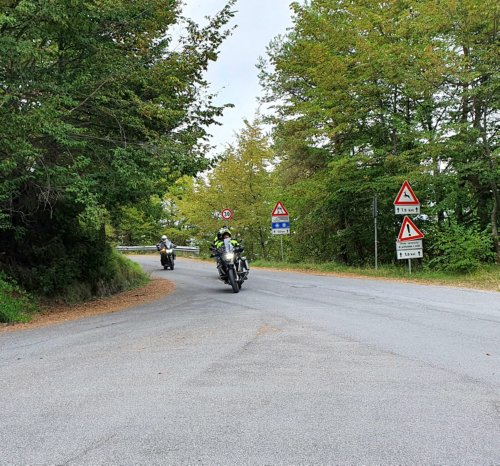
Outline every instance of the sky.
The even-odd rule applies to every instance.
[[[234,141],[235,134],[243,128],[243,119],[252,120],[258,108],[257,98],[261,93],[256,65],[260,56],[266,58],[266,47],[273,38],[280,34],[284,34],[293,23],[289,6],[292,0],[238,0],[235,6],[236,13],[230,25],[237,25],[237,27],[221,46],[218,60],[210,64],[206,77],[211,84],[210,91],[218,94],[215,104],[233,103],[235,107],[225,109],[224,116],[219,120],[223,125],[210,127],[209,131],[212,135],[210,143],[216,146],[215,153],[222,151],[226,145]],[[226,3],[226,0],[185,0],[183,14],[201,24],[206,24],[205,16],[210,16],[221,10]]]

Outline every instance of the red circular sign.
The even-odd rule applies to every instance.
[[[233,211],[229,209],[225,208],[227,209],[223,209],[221,213],[223,219],[228,220],[230,220],[233,216]]]

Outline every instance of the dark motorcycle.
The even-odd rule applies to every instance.
[[[217,249],[213,248],[213,253],[212,257],[215,257],[217,261],[217,267],[219,274],[219,279],[231,286],[234,293],[238,293],[244,281],[248,279],[249,269],[247,258],[240,256],[244,249],[243,247],[234,247],[231,243],[229,239],[226,239],[223,246]]]
[[[170,245],[161,249],[160,250],[160,255],[161,265],[166,269],[171,268],[169,269],[174,270],[174,260],[175,262],[173,245],[171,243]]]

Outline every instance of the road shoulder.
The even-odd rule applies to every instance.
[[[0,324],[0,333],[32,329],[102,314],[116,312],[157,300],[172,293],[175,288],[174,283],[168,280],[159,278],[153,278],[149,283],[141,287],[130,290],[110,296],[74,305],[62,304],[55,304],[47,305],[42,307],[42,312],[34,315],[32,320],[28,323]]]

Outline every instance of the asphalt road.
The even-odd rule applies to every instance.
[[[216,278],[215,264],[179,259],[175,271],[163,271],[156,256],[139,256],[135,259],[155,275],[167,277],[176,283],[176,292],[159,301],[120,312],[32,330],[0,335],[0,465],[100,465],[233,464],[494,465],[500,464],[500,293],[254,269],[238,295]]]

